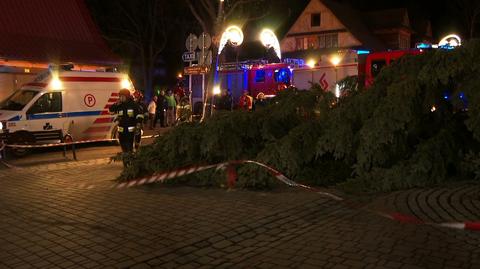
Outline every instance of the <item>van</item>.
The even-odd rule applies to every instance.
[[[116,131],[115,116],[109,113],[109,107],[118,101],[118,92],[122,89],[128,89],[133,93],[134,89],[130,79],[127,75],[114,72],[95,72],[59,70],[51,69],[37,76],[34,81],[24,85],[0,103],[0,139],[10,144],[34,144],[57,143],[62,142],[66,134],[71,135],[74,141],[116,139]]]

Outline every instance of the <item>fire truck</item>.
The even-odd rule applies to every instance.
[[[367,51],[353,50],[347,50],[339,51],[332,55],[322,55],[315,59],[285,59],[280,63],[270,63],[260,60],[224,64],[219,66],[218,79],[220,88],[224,90],[230,90],[236,103],[244,91],[248,91],[251,96],[255,98],[262,92],[266,97],[273,97],[280,91],[290,86],[303,90],[310,89],[312,84],[318,84],[323,90],[333,92],[337,97],[342,94],[338,82],[347,77],[354,76],[358,77],[358,82],[368,88],[372,85],[374,79],[383,67],[389,65],[404,55],[416,55],[422,53],[423,49],[413,49],[409,50],[402,50],[378,52],[371,53]],[[193,76],[192,85],[192,98],[194,106],[201,107],[202,100],[202,76]]]

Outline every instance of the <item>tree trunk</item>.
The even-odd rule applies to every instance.
[[[147,63],[148,59],[146,59],[145,50],[143,47],[140,51],[141,57],[141,67],[143,75],[143,82],[142,84],[144,92],[147,87],[148,82],[147,67]]]
[[[477,15],[474,15],[471,20],[470,25],[470,39],[473,39],[475,34],[475,26],[477,18]]]

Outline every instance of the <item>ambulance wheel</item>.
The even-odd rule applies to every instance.
[[[32,135],[27,132],[18,132],[13,134],[12,135],[10,139],[11,143],[12,144],[16,144],[20,145],[25,144],[31,144],[35,143],[35,139]],[[12,148],[11,150],[13,154],[17,157],[23,157],[29,154],[30,150],[29,149],[21,148]]]

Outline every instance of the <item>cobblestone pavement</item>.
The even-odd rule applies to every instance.
[[[408,224],[397,223],[360,209],[354,209],[314,193],[297,190],[281,190],[270,192],[231,191],[181,187],[148,186],[119,190],[103,189],[117,176],[121,168],[118,164],[108,164],[106,159],[25,169],[0,170],[0,268],[241,268],[480,268],[480,233]],[[462,220],[480,216],[479,187],[459,186],[458,188],[410,191],[394,193],[378,199],[366,207],[397,210],[431,220]],[[99,188],[87,190],[74,187],[81,183],[94,184]]]

